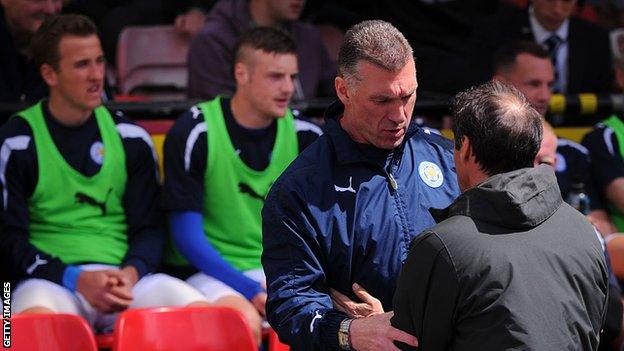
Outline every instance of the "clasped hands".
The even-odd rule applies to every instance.
[[[394,340],[413,346],[418,346],[418,340],[413,336],[403,331],[391,326],[390,321],[393,315],[393,311],[385,312],[381,303],[378,299],[371,295],[362,287],[355,282],[352,287],[354,293],[361,302],[355,302],[345,295],[330,287],[330,294],[334,308],[347,314],[350,318],[354,318],[349,330],[350,340],[352,349],[360,351],[367,350],[399,350],[394,344]]]
[[[133,299],[132,289],[138,280],[138,272],[133,266],[127,266],[121,269],[111,269],[92,271],[82,271],[79,276],[76,286],[76,291],[80,293],[94,308],[103,313],[109,313],[118,312],[124,310],[129,306]]]

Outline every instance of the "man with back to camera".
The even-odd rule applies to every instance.
[[[180,280],[161,274],[149,275],[160,262],[165,237],[157,208],[159,193],[155,155],[149,135],[142,129],[118,114],[112,115],[101,103],[104,74],[104,60],[95,25],[87,17],[76,15],[59,15],[46,20],[35,35],[32,42],[33,56],[50,91],[50,97],[19,113],[0,128],[0,179],[2,186],[2,214],[4,225],[0,233],[0,251],[9,265],[3,267],[13,273],[19,283],[13,293],[12,312],[17,313],[68,313],[82,315],[97,331],[111,329],[117,313],[127,308],[172,305],[207,305],[201,294]]]
[[[339,75],[334,82],[340,102],[330,107],[326,113],[325,133],[293,162],[272,187],[263,210],[263,248],[262,261],[267,277],[268,296],[267,309],[268,320],[281,339],[295,350],[376,349],[394,349],[393,339],[414,345],[418,342],[413,337],[388,325],[393,312],[379,313],[390,309],[396,281],[411,240],[422,230],[434,224],[428,209],[445,207],[458,195],[458,191],[449,141],[410,123],[416,99],[416,69],[411,47],[402,34],[389,23],[381,21],[366,21],[352,27],[346,34],[339,55]],[[354,303],[367,307],[350,309]]]
[[[258,27],[244,33],[236,47],[233,67],[236,80],[236,92],[232,98],[221,97],[196,105],[178,119],[167,136],[164,147],[166,176],[165,181],[164,206],[170,211],[171,233],[177,250],[167,250],[165,271],[184,279],[198,289],[213,303],[236,308],[244,314],[259,340],[266,299],[265,279],[260,260],[262,248],[261,209],[270,186],[292,160],[321,134],[320,128],[309,122],[293,118],[293,112],[287,107],[294,92],[294,82],[299,70],[295,43],[285,31],[268,27]]]
[[[540,115],[516,88],[493,81],[459,94],[453,106],[455,148],[454,155],[458,180],[462,193],[447,209],[431,211],[439,224],[425,231],[414,240],[399,280],[395,296],[393,325],[416,336],[423,350],[529,350],[597,349],[607,305],[608,271],[599,237],[588,220],[562,200],[552,167],[544,165],[533,167],[533,161],[540,146],[542,131]]]

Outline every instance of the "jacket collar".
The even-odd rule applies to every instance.
[[[513,229],[525,229],[535,227],[551,216],[560,206],[563,202],[553,169],[545,164],[532,168],[525,168],[510,172],[494,175],[476,187],[469,189],[462,194],[448,207],[444,209],[430,209],[430,213],[438,223],[452,216],[461,215],[502,227]]]

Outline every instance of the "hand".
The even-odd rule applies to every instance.
[[[359,351],[372,350],[399,350],[393,343],[395,340],[414,347],[418,346],[418,340],[413,336],[405,332],[391,326],[390,321],[393,311],[387,313],[377,314],[362,318],[354,319],[351,323],[349,330],[351,344],[352,348]]]
[[[134,266],[126,266],[119,271],[121,273],[122,277],[122,283],[125,285],[129,286],[130,290],[135,285],[139,278],[138,277],[138,272]]]
[[[357,303],[353,301],[346,296],[335,290],[330,288],[330,294],[334,307],[335,308],[347,314],[351,318],[361,318],[371,315],[384,313],[382,305],[380,301],[371,295],[362,287],[358,283],[353,283],[352,288],[357,297],[363,302],[361,303]]]
[[[86,300],[97,310],[104,313],[110,313],[120,311],[126,309],[132,301],[131,295],[129,296],[123,288],[119,288],[121,280],[118,270],[104,270],[100,271],[82,271],[78,278],[76,290],[83,295]]]
[[[181,33],[186,34],[193,36],[199,31],[204,24],[205,20],[205,15],[202,10],[196,9],[192,9],[187,12],[183,14],[178,15],[175,20],[174,24],[177,31]]]
[[[263,317],[266,315],[265,308],[267,297],[267,293],[265,292],[261,292],[257,294],[256,294],[251,301],[254,306]]]

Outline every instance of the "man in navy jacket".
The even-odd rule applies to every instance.
[[[380,21],[366,21],[347,31],[339,56],[339,73],[335,85],[340,102],[328,109],[325,134],[303,152],[274,184],[263,210],[263,265],[267,278],[268,297],[267,308],[268,320],[283,342],[298,350],[365,349],[392,349],[394,339],[412,345],[418,344],[414,337],[390,326],[392,312],[380,313],[391,308],[397,278],[411,241],[420,231],[435,224],[428,210],[447,206],[458,194],[451,142],[424,129],[409,125],[416,100],[416,70],[411,48],[401,33],[390,24]]]

